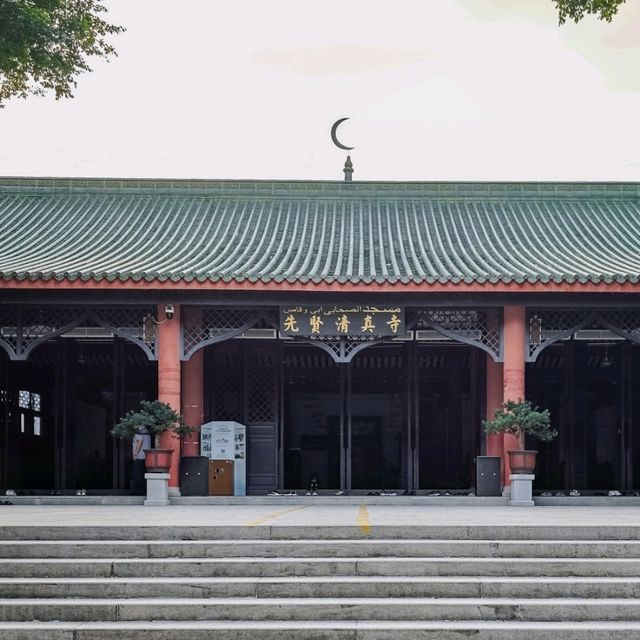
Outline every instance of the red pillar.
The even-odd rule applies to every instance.
[[[198,428],[197,430],[184,437],[182,452],[184,456],[198,456],[200,452],[200,428],[204,419],[203,405],[204,401],[204,383],[203,379],[204,369],[203,350],[199,350],[187,361],[182,364],[182,414],[187,425]],[[198,309],[187,309],[184,314],[184,322],[196,323],[202,321],[202,312]]]
[[[503,381],[503,401],[514,400],[525,400],[525,349],[526,327],[526,315],[524,306],[504,306],[504,358]],[[504,434],[504,443],[503,465],[505,475],[504,482],[505,486],[510,484],[509,476],[510,472],[507,451],[523,448],[524,443],[520,443],[515,436]]]
[[[489,420],[493,419],[495,411],[500,407],[503,401],[503,365],[499,362],[495,362],[488,353],[486,359],[486,419]],[[486,439],[486,454],[490,456],[496,456],[503,457],[503,436],[500,434],[489,434]]]
[[[181,408],[180,355],[180,310],[179,305],[174,305],[174,315],[172,319],[167,319],[165,313],[165,304],[158,305],[158,349],[158,399],[168,404],[174,409],[179,412]],[[179,471],[180,441],[173,432],[166,432],[160,436],[160,447],[174,449],[170,471],[169,488],[175,494],[179,486]]]

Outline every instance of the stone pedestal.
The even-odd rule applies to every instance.
[[[168,485],[170,474],[168,473],[146,473],[145,477],[147,484],[147,490],[146,499],[144,503],[145,506],[168,506],[170,503],[168,497]]]
[[[531,507],[535,505],[532,498],[532,485],[535,475],[533,474],[510,474],[511,486],[511,492],[509,504],[511,506],[518,506]]]

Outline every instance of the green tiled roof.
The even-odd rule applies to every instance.
[[[62,179],[0,178],[0,273],[5,280],[131,280],[382,283],[615,282],[638,282],[640,273],[640,184],[470,183],[373,183]]]

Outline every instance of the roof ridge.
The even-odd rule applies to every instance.
[[[620,199],[640,199],[640,182],[541,182],[531,181],[477,182],[467,181],[399,182],[361,181],[346,183],[342,181],[230,180],[186,179],[30,177],[0,177],[0,193],[45,194],[104,193],[130,195],[134,194],[177,195],[219,195],[232,196],[237,195],[295,197],[400,197],[522,199],[536,198],[587,199],[611,198]]]

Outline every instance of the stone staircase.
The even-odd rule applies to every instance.
[[[88,640],[112,638],[156,640],[219,639],[462,640],[586,640],[640,638],[640,527],[492,527],[488,526],[330,527],[263,526],[251,527],[0,527],[0,636],[1,640]]]

